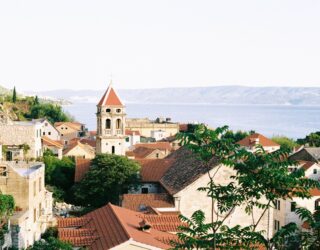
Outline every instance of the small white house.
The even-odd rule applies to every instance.
[[[59,141],[61,138],[60,139],[60,134],[59,132],[47,119],[43,118],[41,119],[36,119],[33,121],[37,121],[41,123],[42,127],[41,132],[42,130],[42,135],[40,136],[45,136],[50,139],[55,141]]]
[[[298,161],[299,164],[296,166],[289,167],[290,171],[294,171],[299,168],[303,168],[305,172],[305,176],[310,179],[317,180],[319,181],[320,179],[320,165],[317,163],[310,161]]]
[[[126,140],[125,143],[127,144],[125,144],[127,149],[138,143],[140,143],[141,136],[139,131],[127,130],[125,132],[126,136]]]
[[[158,141],[162,140],[168,136],[166,131],[162,130],[152,130],[151,133],[151,137],[155,139],[157,141]]]

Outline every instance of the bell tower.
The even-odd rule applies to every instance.
[[[97,105],[97,125],[96,148],[96,154],[105,153],[121,155],[125,155],[125,117],[126,119],[125,107],[118,96],[111,83],[108,88]]]

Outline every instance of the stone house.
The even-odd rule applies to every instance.
[[[38,121],[15,121],[5,124],[0,124],[0,143],[8,149],[5,156],[4,154],[3,157],[4,159],[13,160],[13,156],[14,152],[21,151],[23,144],[27,145],[31,148],[27,152],[26,158],[31,158],[35,159],[42,156],[42,145],[41,141],[42,129],[42,124]],[[23,156],[19,152],[17,160],[22,160]]]
[[[126,148],[129,148],[136,144],[141,142],[140,135],[139,131],[126,130],[125,132],[126,136],[125,142]]]
[[[42,119],[35,119],[32,121],[36,121],[41,123],[42,124],[42,128],[41,129],[42,133],[41,136],[45,136],[50,139],[54,141],[60,141],[60,134],[58,130],[45,118],[40,118]]]
[[[66,145],[70,142],[69,141],[75,138],[79,138],[85,136],[86,132],[85,125],[81,123],[77,122],[57,122],[53,125],[60,134],[61,140],[63,140]]]
[[[268,138],[260,134],[256,133],[254,133],[237,142],[239,145],[249,151],[254,152],[257,150],[257,146],[262,146],[265,151],[270,153],[280,149],[280,145],[276,143]]]
[[[126,121],[126,128],[130,130],[139,131],[140,135],[146,137],[152,137],[152,136],[155,132],[156,131],[165,131],[161,133],[166,137],[171,136],[177,134],[179,131],[179,125],[180,124],[171,122],[170,119],[163,119],[159,118],[154,121],[150,120],[147,118],[128,118]]]
[[[95,149],[91,146],[88,144],[84,144],[79,141],[74,142],[76,143],[71,144],[63,151],[63,155],[65,156],[79,158],[89,159],[93,159],[95,156]]]
[[[46,190],[44,182],[45,178],[44,174],[45,168],[44,164],[39,162],[28,163],[24,162],[1,162],[0,165],[1,170],[0,181],[0,190],[2,193],[12,195],[14,198],[16,206],[16,211],[10,219],[12,244],[15,247],[19,249],[24,249],[31,245],[36,241],[40,239],[41,235],[48,227],[52,225],[53,220],[52,213],[52,193]]]
[[[62,159],[63,147],[65,146],[59,141],[53,140],[46,136],[42,136],[42,150],[44,153],[47,149],[51,151],[58,159]]]

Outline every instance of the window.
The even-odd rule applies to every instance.
[[[34,209],[33,212],[33,218],[34,224],[36,221],[36,216],[37,212],[35,207]]]
[[[106,129],[111,129],[111,120],[110,119],[106,119]]]
[[[45,126],[48,126],[48,123],[46,121]]]
[[[5,177],[7,176],[7,170],[5,166],[1,166],[0,169],[0,176]]]
[[[274,206],[275,204],[275,209],[280,210],[280,200],[276,200]]]
[[[313,174],[317,174],[317,169],[313,169]]]
[[[159,158],[159,153],[156,153],[156,158]]]
[[[48,135],[51,135],[51,132],[48,132]]]
[[[121,127],[121,119],[117,119],[116,122],[116,129],[120,129]]]
[[[320,199],[317,199],[315,202],[315,210],[320,210]]]
[[[40,202],[39,205],[39,216],[43,215],[42,214],[42,210],[41,212],[42,208],[42,204]]]
[[[291,212],[294,212],[296,208],[296,202],[291,202]]]
[[[115,154],[115,146],[112,146],[112,154]]]
[[[119,113],[121,112],[121,109],[117,109],[116,112]]]
[[[141,193],[144,194],[148,194],[148,188],[144,187],[141,189]]]
[[[43,132],[43,135],[45,135],[45,132]]]
[[[274,227],[275,231],[278,231],[280,228],[280,221],[276,220],[274,220]]]
[[[35,197],[36,195],[36,181],[34,181],[33,184],[33,190],[34,192],[33,193]]]
[[[107,108],[109,109],[106,109],[106,112],[109,113],[111,112],[111,109]]]
[[[39,192],[41,192],[42,188],[42,178],[40,176],[39,181]]]
[[[126,139],[126,142],[128,142],[130,141],[129,137],[126,137],[125,141]]]

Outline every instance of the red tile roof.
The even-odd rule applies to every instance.
[[[310,190],[310,195],[313,196],[320,196],[320,190],[316,188],[314,188]]]
[[[153,228],[160,231],[169,232],[177,232],[179,231],[178,227],[180,226],[187,225],[183,223],[182,222],[179,217],[179,214],[171,215],[157,215],[149,214],[145,214],[142,216],[141,217],[147,220],[152,226],[152,228]]]
[[[102,97],[98,104],[98,106],[123,106],[123,105],[115,91],[111,85],[110,84],[108,88]]]
[[[59,141],[53,140],[46,136],[42,136],[41,139],[42,139],[42,143],[45,145],[55,147],[62,149],[63,148],[63,144]]]
[[[309,161],[308,161],[298,161],[301,166],[304,170],[306,170],[313,166],[313,165],[317,163]]]
[[[80,131],[81,131],[81,128],[83,124],[82,124],[78,122],[58,122],[54,123],[54,126],[55,128],[60,126],[63,125],[67,126],[75,130]]]
[[[179,124],[179,130],[180,132],[184,132],[188,131],[188,124]]]
[[[83,144],[87,144],[94,148],[96,147],[96,140],[89,139],[83,138],[84,139],[80,139],[80,142]]]
[[[130,130],[126,129],[125,131],[125,135],[139,135],[140,137],[140,132],[138,131]]]
[[[92,231],[86,231],[86,233],[94,233],[90,236],[77,236],[84,233],[83,232],[77,233],[72,233],[68,232],[68,237],[62,237],[61,240],[70,242],[78,246],[85,246],[92,250],[101,250],[113,248],[130,240],[161,249],[169,249],[171,246],[167,243],[171,240],[175,240],[178,238],[173,234],[161,231],[151,227],[150,232],[142,231],[140,228],[143,220],[142,214],[123,208],[113,205],[109,203],[109,204],[101,208],[94,210],[80,218],[86,218],[90,220],[85,226],[81,227],[81,229],[92,229]],[[159,221],[157,225],[161,225],[161,221]],[[77,231],[78,229],[70,229]]]
[[[90,218],[85,217],[82,217],[78,218],[59,218],[57,221],[57,227],[60,228],[80,227],[86,225],[90,220]]]
[[[88,171],[89,171],[91,163],[91,160],[89,159],[76,158],[75,173],[75,177],[74,181],[76,182],[80,182]]]
[[[134,148],[142,147],[154,149],[157,149],[165,151],[170,151],[172,150],[172,146],[171,145],[169,142],[152,142],[150,143],[139,143],[134,145]]]
[[[237,144],[238,144],[245,147],[253,146],[257,144],[258,144],[264,147],[280,147],[280,145],[260,134],[256,133],[254,133],[237,142]]]
[[[156,208],[174,208],[174,203],[172,197],[168,194],[164,193],[158,194],[150,193],[148,194],[124,194],[123,196],[122,203],[122,207],[135,211],[140,211],[149,207]]]
[[[142,183],[143,182],[159,182],[165,173],[170,167],[173,162],[173,159],[140,159],[142,160],[137,160],[141,166],[140,173]]]
[[[128,154],[126,155],[130,156],[130,155],[135,157],[137,159],[143,159],[147,157],[155,151],[159,149],[155,149],[143,147],[138,147],[136,148],[132,151],[128,151]]]

